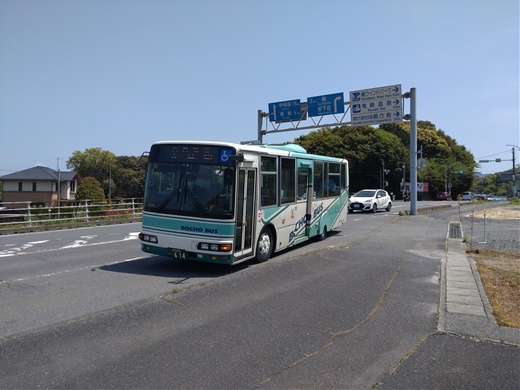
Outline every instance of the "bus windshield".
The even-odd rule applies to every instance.
[[[176,215],[180,215],[220,219],[233,219],[234,170],[227,165],[178,163],[164,162],[157,163],[151,162],[148,166],[145,193],[144,210],[146,211]]]

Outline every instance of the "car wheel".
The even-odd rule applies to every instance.
[[[261,233],[258,240],[256,257],[257,261],[261,263],[267,261],[270,257],[272,252],[273,246],[273,238],[270,229],[264,229]]]
[[[388,212],[390,212],[392,206],[391,202],[389,202],[387,207],[386,210]]]
[[[377,211],[377,204],[374,204],[372,210],[373,213],[376,213]]]
[[[353,213],[353,210],[351,209],[348,210],[349,213]]]

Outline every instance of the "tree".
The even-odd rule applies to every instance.
[[[302,146],[310,153],[327,155],[345,158],[349,160],[350,170],[350,190],[354,191],[362,188],[379,187],[381,182],[383,165],[389,172],[385,174],[385,181],[389,181],[388,192],[400,192],[400,183],[403,177],[403,163],[409,170],[410,151],[410,124],[406,122],[392,124],[385,124],[376,129],[370,126],[325,128],[297,138],[294,142]],[[436,193],[444,190],[448,179],[451,180],[453,196],[470,189],[474,179],[474,173],[475,164],[473,155],[463,146],[457,144],[455,140],[448,136],[441,130],[437,130],[434,124],[428,121],[418,121],[418,146],[422,151],[422,157],[428,160],[429,165],[424,169],[418,171],[418,181],[429,182],[429,194],[423,194],[425,198],[434,198]],[[452,172],[463,171],[463,174],[456,175]],[[406,181],[409,181],[409,175],[405,172]]]
[[[104,192],[99,181],[92,177],[84,177],[81,181],[77,189],[76,194],[76,200],[90,200],[103,201],[105,198]]]
[[[328,127],[300,137],[294,141],[303,147],[310,153],[339,157],[348,159],[350,168],[350,186],[352,191],[368,188],[379,187],[382,177],[382,168],[390,171],[385,179],[392,185],[387,190],[393,192],[399,190],[401,172],[397,170],[405,159],[406,151],[400,140],[396,135],[380,129],[375,129],[369,126],[362,126],[356,127],[343,126],[332,129]]]
[[[459,194],[471,188],[474,180],[474,170],[476,166],[473,155],[462,145],[458,145],[456,141],[440,129],[436,129],[435,125],[428,121],[418,121],[417,126],[417,141],[419,150],[422,150],[422,157],[428,160],[428,167],[418,171],[418,181],[429,182],[429,197],[434,198],[436,193],[444,190],[448,183],[452,184],[451,191],[454,198]],[[401,142],[409,148],[410,124],[406,122],[401,123],[382,125],[379,128],[397,135],[401,140]],[[464,173],[459,174],[460,170]],[[409,155],[406,160],[409,161]]]
[[[140,198],[144,197],[144,188],[145,174],[147,159],[146,157],[122,156],[118,156],[116,165],[112,172],[112,178],[114,181],[116,190],[114,193],[114,197],[127,198]]]
[[[83,152],[77,151],[73,152],[72,156],[67,160],[67,169],[73,169],[82,177],[93,177],[100,183],[108,182],[111,173],[111,169],[116,166],[117,159],[115,154],[97,147],[98,148],[93,148],[87,149]]]

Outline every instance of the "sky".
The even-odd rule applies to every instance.
[[[66,171],[66,161],[76,151],[97,147],[120,156],[139,156],[158,140],[197,140],[238,142],[258,139],[258,109],[267,112],[269,103],[344,92],[346,102],[351,91],[401,84],[403,93],[416,88],[417,119],[429,121],[469,150],[476,159],[512,159],[511,145],[520,146],[519,103],[519,0],[277,0],[0,0],[0,176],[39,165]],[[290,142],[314,129],[266,134],[262,140],[266,143]],[[512,168],[512,162],[481,164],[481,173],[492,173]],[[334,123],[334,116],[327,114],[320,123]],[[409,113],[409,100],[404,99],[404,114]],[[516,149],[516,161],[520,164],[520,150]]]

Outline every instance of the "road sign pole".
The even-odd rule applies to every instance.
[[[258,112],[258,143],[261,144],[263,143],[263,133],[262,128],[264,115],[263,111],[259,109]]]
[[[411,88],[409,93],[410,101],[410,188],[410,215],[417,215],[417,127],[416,104],[416,88]]]

